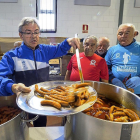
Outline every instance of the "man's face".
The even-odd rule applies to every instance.
[[[99,39],[97,48],[97,52],[101,55],[105,53],[107,50],[109,46],[109,43],[104,39]]]
[[[86,40],[83,45],[84,47],[84,51],[86,56],[92,56],[96,50],[97,46],[97,43],[95,39],[86,39]]]
[[[22,31],[22,33],[19,33],[20,38],[21,38],[28,47],[34,50],[35,48],[39,43],[39,26],[38,28],[37,24],[28,23],[30,24],[23,26]]]
[[[125,25],[123,26],[121,26],[118,30],[117,34],[117,38],[120,44],[120,45],[125,46],[126,46],[132,43],[134,36],[134,30],[131,26]]]

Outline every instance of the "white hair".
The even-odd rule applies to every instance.
[[[133,28],[133,29],[135,33],[136,29],[135,26],[131,23],[124,23],[120,25],[119,28],[121,28],[123,26],[128,26]]]
[[[83,45],[87,39],[92,39],[96,40],[97,43],[98,41],[98,39],[93,35],[89,35],[85,37],[83,41]]]

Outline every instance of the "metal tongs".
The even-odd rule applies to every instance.
[[[80,77],[81,83],[84,83],[84,80],[81,66],[79,54],[79,50],[80,49],[76,48],[76,55],[78,67],[79,71],[79,75]],[[78,38],[78,34],[75,34],[75,38]]]

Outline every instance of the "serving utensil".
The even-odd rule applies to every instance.
[[[82,84],[83,82],[84,84],[84,80],[81,66],[79,54],[79,50],[80,49],[76,48],[76,54],[77,62],[79,73],[80,79]],[[75,38],[78,38],[78,34],[75,34]]]

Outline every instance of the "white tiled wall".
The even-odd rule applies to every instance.
[[[136,38],[136,40],[140,42],[140,6],[139,8],[135,8],[134,5],[134,1],[136,0],[125,0],[124,6],[123,17],[123,23],[133,23],[135,26],[137,31],[138,29],[139,33],[139,34]]]
[[[111,40],[111,46],[115,45],[117,40],[116,35],[117,30],[118,26],[118,21],[119,11],[120,1],[118,0],[111,0],[111,6],[109,7],[95,6],[90,6],[74,5],[74,0],[57,0],[57,33],[43,33],[42,32],[41,37],[70,37],[74,36],[75,33],[78,33],[80,38],[87,36],[85,35],[93,34],[97,37],[106,36]],[[18,0],[18,3],[0,3],[0,37],[18,37],[18,25],[21,19],[25,16],[36,16],[36,0]],[[140,8],[134,8],[134,0],[125,0],[124,2],[124,6],[123,23],[128,22],[133,23],[136,27],[136,29],[140,31]],[[82,25],[84,24],[88,24],[89,26],[89,32],[87,33],[82,33]],[[139,41],[140,41],[140,35],[135,38]]]

